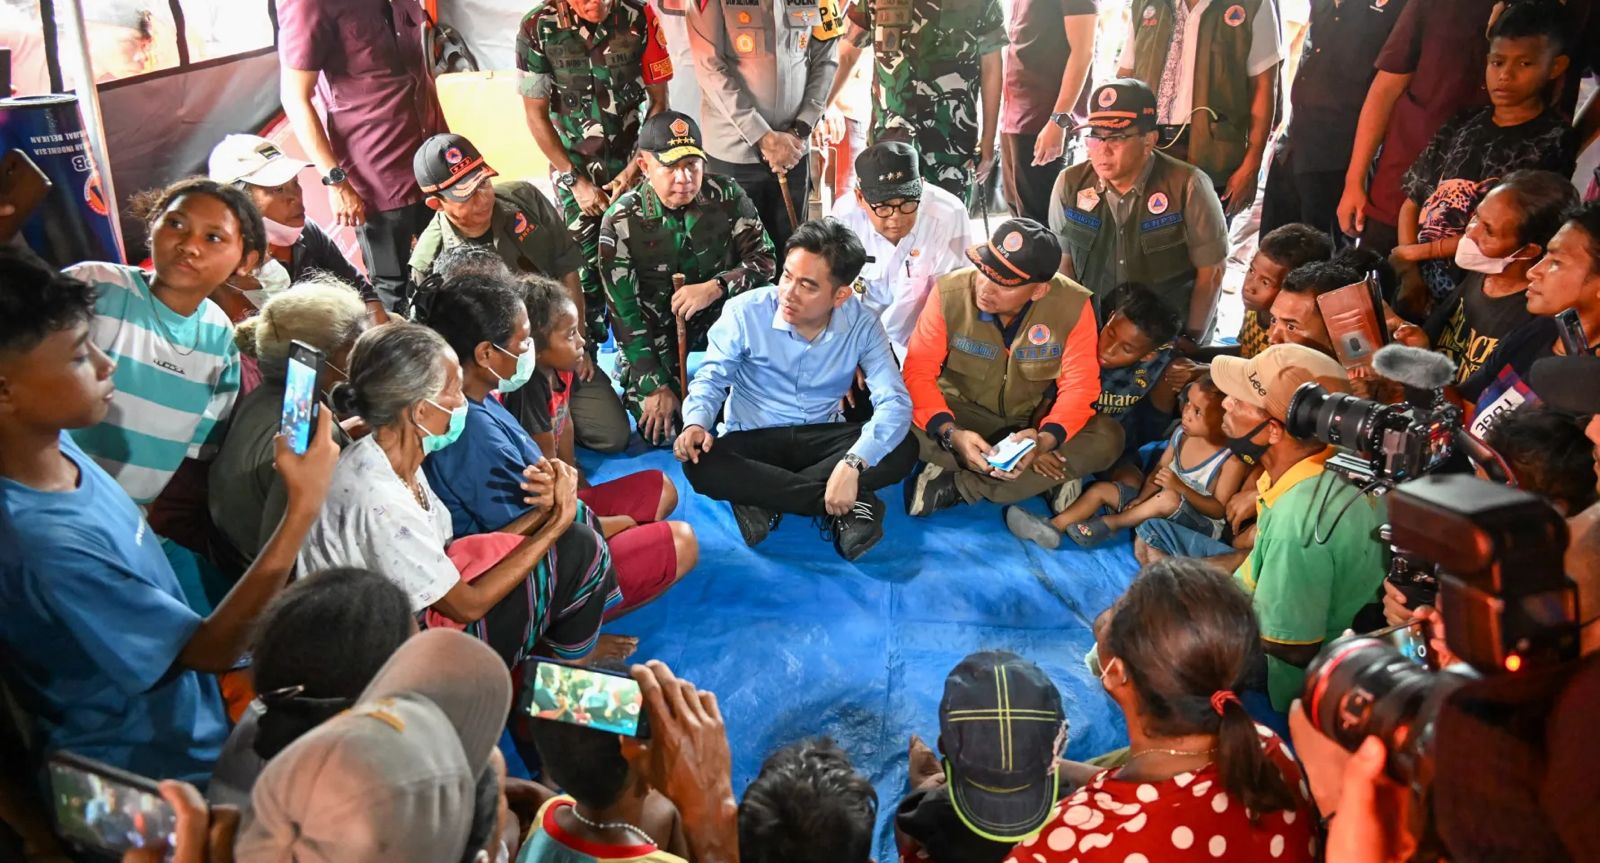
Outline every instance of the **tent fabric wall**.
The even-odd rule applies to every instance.
[[[279,67],[276,51],[266,50],[100,86],[100,96],[114,183],[122,203],[122,230],[129,260],[136,261],[144,257],[145,227],[129,214],[125,203],[140,191],[164,186],[181,177],[204,172],[209,150],[228,133],[263,129],[280,111],[278,88]]]

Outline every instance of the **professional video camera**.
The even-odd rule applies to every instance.
[[[1311,725],[1352,752],[1371,734],[1382,738],[1388,750],[1387,774],[1416,793],[1426,820],[1436,779],[1461,765],[1447,764],[1436,749],[1436,730],[1462,692],[1480,679],[1537,674],[1578,656],[1577,588],[1562,572],[1568,530],[1562,517],[1536,495],[1460,474],[1423,477],[1399,485],[1388,498],[1394,543],[1418,559],[1436,564],[1441,583],[1440,598],[1448,646],[1464,663],[1436,673],[1408,658],[1384,639],[1351,635],[1328,644],[1309,667],[1303,691],[1303,706]]]
[[[1462,436],[1463,414],[1459,407],[1445,399],[1442,389],[1454,379],[1455,365],[1446,357],[1435,352],[1399,345],[1388,345],[1374,353],[1371,367],[1383,377],[1400,382],[1405,387],[1405,402],[1388,405],[1341,393],[1335,394],[1315,383],[1304,384],[1296,392],[1289,406],[1286,428],[1294,437],[1318,439],[1348,452],[1329,461],[1328,467],[1360,484],[1376,484],[1384,489],[1436,470],[1452,457]]]

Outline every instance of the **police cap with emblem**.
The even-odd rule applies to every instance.
[[[700,128],[694,120],[683,113],[668,110],[649,118],[642,124],[638,141],[639,150],[653,154],[663,165],[670,166],[690,157],[705,158]]]
[[[455,202],[465,202],[488,178],[498,175],[487,164],[478,149],[466,137],[444,132],[428,138],[417,151],[413,160],[414,175],[422,191],[429,195],[436,195]]]
[[[1055,233],[1033,219],[1017,218],[1001,223],[988,242],[969,247],[967,256],[987,278],[1003,286],[1012,287],[1051,281],[1055,275],[1061,262],[1061,248]]]
[[[880,143],[866,149],[856,158],[855,165],[860,192],[868,204],[878,204],[897,199],[921,199],[923,189],[917,153],[909,144],[895,141]]]

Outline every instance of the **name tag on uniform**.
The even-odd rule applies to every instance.
[[[1058,342],[1053,342],[1042,345],[1034,346],[1021,346],[1013,349],[1013,356],[1020,362],[1041,361],[1058,359],[1062,356],[1063,350],[1062,344]]]
[[[1167,214],[1141,222],[1141,231],[1151,231],[1183,222],[1183,217],[1181,211]]]
[[[974,340],[964,336],[957,335],[950,340],[952,349],[988,360],[993,360],[999,356],[999,348],[994,345]]]
[[[1068,220],[1084,226],[1091,229],[1097,230],[1101,227],[1102,221],[1098,218],[1093,216],[1078,209],[1077,208],[1065,208],[1065,215]]]

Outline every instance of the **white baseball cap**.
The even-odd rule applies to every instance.
[[[227,135],[211,152],[208,161],[208,174],[211,179],[225,183],[244,181],[256,186],[275,187],[285,183],[307,168],[311,167],[311,163],[289,158],[272,142],[260,136],[241,134]]]

